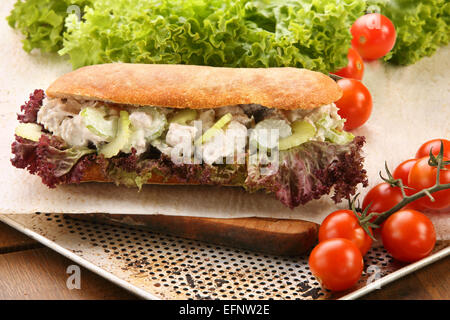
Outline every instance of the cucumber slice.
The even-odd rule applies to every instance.
[[[284,138],[289,136],[293,133],[291,127],[285,120],[277,119],[267,119],[260,122],[255,126],[251,139],[255,140],[261,147],[268,148],[273,148],[277,146],[278,140],[275,136],[272,136],[270,130],[277,129],[279,130],[278,138]]]
[[[94,134],[106,139],[112,139],[116,135],[117,127],[117,123],[118,119],[115,117],[110,120],[105,120],[106,112],[92,107],[88,107],[83,109],[80,113],[87,128]]]
[[[117,155],[120,151],[127,143],[130,137],[131,132],[130,127],[131,122],[130,121],[128,112],[124,111],[120,111],[120,116],[118,122],[117,134],[110,143],[103,145],[100,149],[99,153],[104,155],[105,158],[110,158]]]
[[[221,129],[232,120],[232,113],[228,113],[223,116],[210,128],[199,138],[196,140],[195,144],[197,145],[208,142],[209,141],[215,136],[220,129]]]
[[[300,145],[306,142],[310,139],[315,136],[316,130],[314,126],[310,123],[306,121],[298,120],[291,124],[292,130],[293,132],[291,136],[285,138],[279,139],[279,149],[280,151],[289,149]]]
[[[169,122],[172,123],[177,123],[181,125],[186,125],[187,122],[194,120],[197,118],[197,111],[192,109],[185,109],[180,111],[179,111],[171,118]]]
[[[33,123],[21,123],[16,127],[15,132],[15,134],[20,137],[33,141],[38,142],[42,134],[41,128],[42,129],[41,125],[40,125]]]

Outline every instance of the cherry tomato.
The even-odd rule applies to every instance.
[[[309,264],[311,271],[314,275],[321,282],[323,286],[330,290],[337,291],[345,290],[351,287],[360,279],[363,269],[363,259],[360,251],[352,241],[340,238],[334,238],[319,243],[312,251],[309,258]]]
[[[354,213],[350,210],[338,210],[327,216],[322,223],[319,229],[319,242],[335,238],[344,238],[353,242],[359,249],[362,255],[365,255],[372,245],[372,240],[360,225],[358,220]],[[369,228],[371,233],[373,231]]]
[[[350,78],[360,80],[362,80],[364,72],[364,64],[362,59],[358,52],[354,48],[350,47],[347,57],[348,58],[348,62],[347,66],[333,73],[335,74],[342,77],[346,78]]]
[[[408,185],[413,188],[419,191],[426,188],[432,187],[436,181],[437,167],[431,166],[428,163],[429,157],[424,157],[417,160],[417,161],[411,169],[408,178]],[[450,188],[445,190],[439,191],[432,194],[435,201],[433,202],[426,196],[417,200],[419,204],[426,208],[433,209],[443,209],[450,206]],[[445,166],[446,170],[440,170],[439,182],[442,184],[450,183],[450,165]],[[448,161],[448,158],[444,157],[444,161]]]
[[[393,173],[394,180],[395,179],[401,179],[404,185],[408,185],[408,176],[410,171],[413,166],[417,161],[417,159],[409,159],[405,161],[404,161],[397,166]]]
[[[364,60],[376,60],[386,55],[394,46],[396,39],[396,33],[394,25],[387,17],[378,13],[370,13],[372,14],[367,14],[357,19],[350,29],[353,36],[352,45],[359,53]]]
[[[345,130],[351,130],[362,126],[369,118],[372,111],[372,98],[369,91],[360,81],[352,79],[340,79],[337,83],[343,90],[343,96],[336,103],[339,115],[346,120],[344,127]]]
[[[421,259],[429,255],[434,247],[436,240],[436,236],[434,227],[430,219],[426,216],[418,211],[411,209],[405,209],[397,212],[390,216],[385,222],[381,230],[383,245],[388,252],[397,260],[405,262],[413,262]]]
[[[444,148],[444,157],[449,158],[450,158],[450,141],[445,139],[436,139],[425,142],[421,147],[420,147],[416,154],[416,158],[429,157],[430,149],[431,148],[432,148],[432,152],[435,156],[439,153],[441,145],[441,141],[442,141]]]
[[[410,171],[412,167],[417,161],[417,159],[409,159],[399,164],[392,174],[394,179],[401,179],[405,187],[409,187],[408,184],[408,176]],[[421,210],[423,207],[420,205],[419,200],[417,200],[413,202],[408,204],[405,208],[410,208],[412,209]],[[419,191],[406,188],[405,189],[405,194],[408,196],[412,195]]]
[[[371,204],[368,210],[368,213],[374,212],[381,213],[386,211],[390,209],[399,203],[403,198],[400,187],[392,187],[387,183],[383,182],[373,187],[365,196],[363,201],[362,208],[365,209]],[[376,219],[375,217],[372,221]]]

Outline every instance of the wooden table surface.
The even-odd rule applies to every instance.
[[[76,289],[69,290],[65,284],[69,276],[66,272],[68,266],[75,263],[4,224],[0,222],[0,299],[133,299],[138,299],[134,295],[85,269],[81,268],[82,280],[80,290]],[[421,300],[428,299],[450,299],[450,258],[448,257],[390,284],[363,297],[363,299],[417,299]]]

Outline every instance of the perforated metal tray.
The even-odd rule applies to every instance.
[[[406,265],[394,261],[382,247],[373,248],[365,257],[365,268],[362,278],[352,291],[336,294],[322,288],[310,271],[307,262],[307,254],[303,257],[279,257],[219,246],[204,243],[156,233],[134,227],[103,224],[72,219],[61,215],[36,214],[32,215],[0,215],[0,220],[6,223],[83,266],[143,298],[150,299],[332,299],[354,299],[450,254],[449,242],[439,242],[432,255],[414,264]]]

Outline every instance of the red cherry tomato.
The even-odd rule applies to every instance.
[[[319,242],[335,238],[344,238],[353,242],[359,249],[362,255],[365,255],[372,245],[372,240],[360,225],[358,220],[354,213],[350,210],[338,210],[327,216],[322,223],[319,229]],[[371,233],[373,231],[369,228]]]
[[[345,290],[351,287],[360,279],[363,269],[363,259],[360,251],[352,241],[340,238],[334,238],[319,243],[312,251],[309,258],[309,264],[311,271],[314,275],[321,282],[323,286],[330,290],[337,291]]]
[[[417,161],[417,159],[409,159],[399,164],[394,171],[393,174],[394,179],[401,179],[404,185],[408,185],[408,176],[410,171],[413,166]]]
[[[436,182],[437,167],[431,166],[428,163],[428,157],[424,157],[417,160],[417,161],[411,169],[408,178],[408,185],[413,188],[419,191],[426,188],[432,187]],[[439,191],[432,194],[435,201],[433,202],[426,196],[417,200],[419,204],[426,208],[433,209],[443,209],[450,206],[450,188],[445,190]],[[440,170],[439,182],[442,184],[450,183],[450,165],[446,165],[446,170]],[[444,158],[444,161],[448,161],[448,158]]]
[[[390,216],[385,222],[381,230],[383,245],[388,252],[397,260],[405,262],[413,262],[421,259],[429,255],[434,247],[436,240],[436,236],[434,227],[430,219],[423,214],[415,210],[409,209],[399,211]]]
[[[378,13],[370,13],[372,14],[367,14],[357,19],[350,29],[353,36],[352,45],[359,53],[364,60],[376,60],[386,55],[394,46],[396,39],[396,32],[393,23],[386,17]]]
[[[436,139],[425,142],[421,147],[420,147],[416,154],[416,158],[429,157],[430,149],[431,148],[432,148],[432,152],[435,156],[439,153],[441,146],[441,141],[442,141],[444,148],[444,157],[449,158],[450,158],[450,141],[445,139]]]
[[[363,201],[362,208],[365,209],[371,204],[368,210],[368,213],[376,212],[381,213],[386,211],[390,209],[400,202],[403,198],[400,187],[392,187],[387,183],[383,182],[373,187],[365,196]]]
[[[398,179],[402,180],[403,184],[405,187],[409,187],[408,184],[408,176],[410,171],[412,167],[417,161],[417,159],[409,159],[399,164],[392,174],[394,179]],[[420,204],[418,199],[415,201],[407,205],[405,208],[409,208],[419,210],[423,208]],[[415,194],[418,191],[407,188],[405,188],[405,194],[408,196]]]
[[[347,57],[348,58],[348,62],[347,66],[333,73],[335,74],[342,77],[346,78],[350,78],[360,80],[362,80],[364,72],[364,64],[362,59],[358,52],[354,48],[350,47]]]
[[[369,91],[360,81],[352,79],[341,79],[336,83],[343,89],[343,96],[335,103],[338,108],[338,114],[346,120],[344,127],[345,130],[351,130],[362,126],[369,118],[372,111],[372,98]]]

